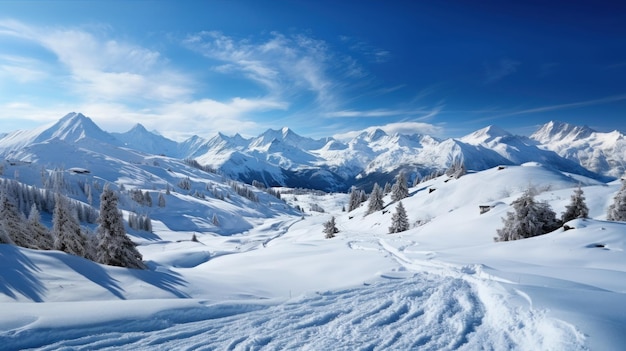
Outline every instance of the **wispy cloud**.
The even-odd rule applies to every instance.
[[[486,76],[485,81],[486,84],[494,83],[510,75],[514,74],[517,70],[521,63],[517,61],[509,59],[501,59],[498,63],[494,64],[484,63],[485,72]]]
[[[266,89],[268,94],[275,96],[291,96],[308,92],[314,94],[318,104],[329,106],[335,106],[339,104],[336,97],[336,93],[342,85],[342,80],[333,78],[333,74],[340,74],[342,77],[360,75],[358,64],[343,57],[339,58],[329,48],[326,42],[301,34],[288,36],[274,31],[270,37],[257,41],[253,41],[249,39],[235,39],[217,31],[206,31],[189,36],[185,41],[186,46],[219,63],[213,67],[216,71],[229,74],[238,73]]]
[[[188,96],[191,92],[189,79],[182,74],[168,67],[165,60],[161,58],[159,53],[136,45],[100,37],[93,33],[75,28],[49,28],[30,26],[14,20],[1,20],[0,25],[0,35],[12,36],[35,43],[52,52],[69,73],[70,80],[66,82],[67,86],[75,92],[87,98],[101,100],[115,100],[124,99],[173,100]]]
[[[37,45],[53,54],[58,60],[45,62],[38,58],[6,55],[0,56],[0,76],[25,84],[45,77],[55,82],[60,91],[69,90],[73,96],[70,100],[61,99],[41,105],[37,97],[24,96],[0,99],[0,118],[4,125],[18,117],[23,120],[42,122],[56,120],[70,111],[80,111],[92,117],[106,130],[118,131],[138,122],[162,131],[168,130],[183,131],[180,135],[191,133],[207,134],[216,131],[239,132],[257,125],[247,115],[275,110],[285,110],[289,105],[275,96],[244,97],[235,95],[220,101],[207,97],[196,97],[198,84],[190,74],[172,68],[169,61],[158,52],[135,44],[113,39],[102,28],[92,31],[80,28],[38,27],[11,20],[0,20],[0,35]],[[271,71],[266,71],[263,62],[250,61],[244,65],[249,74],[272,85],[281,83]],[[275,42],[268,42],[262,50],[274,50],[272,46],[281,47],[281,38],[277,36]],[[316,80],[315,73],[308,70],[311,88],[324,83]],[[218,45],[230,49],[235,45],[222,38]],[[315,51],[315,45],[308,43],[307,49]]]
[[[25,83],[37,81],[45,79],[49,75],[39,67],[46,66],[43,62],[26,57],[7,55],[0,55],[0,77],[19,83]]]
[[[391,52],[387,50],[379,48],[364,41],[348,36],[343,35],[338,38],[349,47],[349,49],[360,54],[367,58],[368,61],[375,63],[384,63],[389,61],[391,57]]]
[[[601,98],[576,102],[543,106],[531,108],[506,111],[497,112],[497,110],[474,111],[472,112],[493,113],[491,116],[475,120],[474,122],[479,122],[514,116],[521,115],[541,113],[582,107],[612,103],[626,100],[626,94],[622,94],[620,95],[614,95]]]
[[[342,110],[329,112],[325,114],[326,117],[333,118],[370,118],[391,117],[412,118],[410,119],[418,118],[421,120],[429,119],[437,115],[442,110],[443,106],[438,106],[431,109],[422,108],[416,109],[383,109],[361,110]]]

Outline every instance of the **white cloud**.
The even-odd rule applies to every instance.
[[[316,102],[321,106],[326,106],[332,108],[340,105],[337,96],[343,85],[342,78],[350,77],[363,76],[362,68],[358,67],[357,63],[344,57],[338,59],[335,53],[331,52],[326,42],[303,35],[297,35],[287,36],[273,31],[270,38],[260,42],[255,42],[245,39],[235,39],[215,30],[192,35],[185,40],[185,44],[190,48],[213,60],[221,62],[213,67],[215,71],[229,74],[238,73],[266,89],[268,94],[274,96],[294,96],[308,92],[314,94]],[[342,79],[336,79],[335,74],[340,74]]]
[[[39,45],[56,55],[60,63],[69,73],[70,81],[66,83],[74,92],[89,99],[114,101],[120,99],[175,100],[191,95],[191,80],[183,74],[169,68],[158,52],[146,49],[139,46],[114,40],[100,38],[89,32],[77,29],[53,28],[45,28],[26,25],[17,21],[5,20],[0,22],[0,35],[8,35],[30,41]],[[27,70],[28,66],[22,65],[22,70]]]
[[[324,116],[331,118],[368,118],[391,117],[395,117],[412,118],[419,117],[420,120],[425,120],[434,117],[442,110],[443,106],[437,106],[431,109],[422,108],[418,109],[384,109],[362,110],[344,110],[328,112]]]
[[[0,77],[4,77],[4,79],[11,80],[20,83],[26,83],[43,80],[48,77],[48,74],[44,71],[40,69],[41,66],[45,66],[42,62],[26,57],[7,55],[0,55]]]

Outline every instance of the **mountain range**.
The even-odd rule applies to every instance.
[[[42,159],[42,148],[46,149],[55,146],[74,153],[104,152],[111,157],[133,158],[135,153],[164,156],[179,159],[192,159],[231,178],[249,183],[255,180],[269,186],[301,187],[329,191],[345,191],[353,186],[369,189],[375,183],[391,182],[399,172],[406,172],[410,181],[446,169],[456,162],[462,162],[468,170],[478,171],[501,165],[516,165],[528,162],[537,162],[565,172],[577,174],[605,181],[621,176],[626,170],[626,140],[621,132],[600,133],[588,127],[552,121],[542,126],[529,137],[515,135],[495,126],[489,126],[459,138],[440,139],[427,135],[388,134],[380,129],[364,130],[348,141],[331,138],[314,139],[301,136],[286,127],[279,130],[269,129],[257,137],[245,138],[238,134],[230,136],[219,133],[209,138],[194,136],[182,142],[170,140],[138,124],[125,133],[109,133],[101,129],[89,118],[80,113],[69,113],[55,123],[30,130],[0,134],[0,156],[9,160],[44,163],[63,162],[65,167],[90,167],[79,162],[88,159],[77,157],[69,159],[60,152],[58,161]]]

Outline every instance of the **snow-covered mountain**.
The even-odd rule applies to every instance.
[[[591,171],[613,177],[621,177],[626,171],[626,136],[617,130],[607,133],[598,132],[586,126],[581,127],[561,122],[551,121],[538,129],[530,138],[540,143],[542,148],[554,151],[564,158],[578,163]]]
[[[150,154],[159,155],[164,155],[172,157],[176,157],[178,154],[178,150],[179,146],[176,142],[155,133],[148,131],[142,124],[137,124],[125,133],[111,133],[115,138],[122,142],[124,146],[133,149]]]
[[[65,143],[64,148],[80,147],[100,152],[107,149],[111,154],[138,151],[144,154],[162,155],[182,159],[192,159],[229,177],[249,183],[256,180],[268,186],[282,186],[312,188],[328,191],[344,191],[355,185],[369,190],[375,181],[379,183],[391,182],[400,171],[406,172],[410,181],[446,169],[456,162],[462,161],[468,169],[478,171],[501,165],[509,165],[536,162],[552,166],[556,169],[599,179],[623,175],[626,158],[624,136],[619,133],[597,133],[587,128],[552,122],[543,127],[530,138],[514,135],[495,126],[489,126],[461,138],[441,140],[427,135],[388,134],[380,129],[363,130],[350,140],[337,140],[332,138],[314,139],[303,137],[286,127],[278,130],[270,129],[255,138],[245,138],[239,135],[229,136],[219,133],[209,139],[197,135],[179,143],[147,130],[139,123],[126,133],[108,133],[102,130],[90,119],[81,114],[70,113],[55,124],[28,131],[13,132],[0,138],[0,156],[10,159],[29,161],[39,158],[37,149],[45,145]]]

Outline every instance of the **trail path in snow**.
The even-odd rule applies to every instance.
[[[207,302],[202,307],[162,311],[150,318],[112,322],[77,328],[33,329],[1,335],[2,345],[17,349],[33,347],[42,350],[70,349],[75,350],[111,349],[158,350],[420,350],[498,350],[507,349],[530,350],[585,350],[585,337],[572,326],[532,308],[526,295],[504,287],[499,282],[480,276],[480,267],[455,267],[442,262],[427,260],[411,259],[402,246],[397,248],[385,238],[347,242],[351,249],[376,251],[400,262],[399,268],[361,286],[341,290],[311,293],[276,304],[265,301],[237,301],[214,304]],[[42,345],[41,340],[53,340]]]
[[[58,333],[61,340],[39,348],[43,350],[71,349],[76,350],[111,349],[158,350],[416,350],[533,349],[584,349],[582,337],[569,325],[529,310],[512,308],[507,305],[507,297],[504,291],[496,293],[484,286],[478,287],[465,279],[448,277],[437,274],[419,273],[407,278],[384,279],[359,287],[337,291],[316,293],[269,307],[260,304],[254,308],[238,303],[211,305],[193,310],[169,311],[148,320],[125,321],[70,330],[32,330],[5,340],[2,345],[21,348],[33,346],[38,337],[49,337],[49,333]],[[181,314],[196,315],[204,320],[175,324],[167,320]]]

